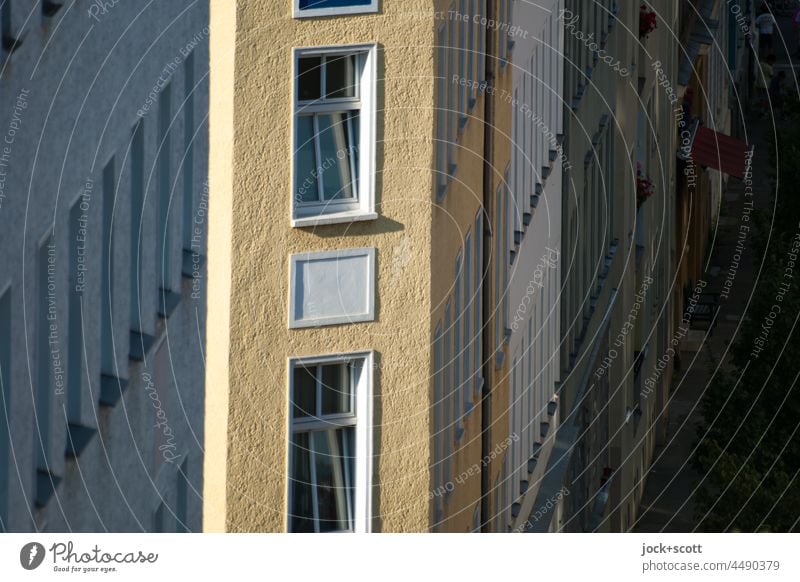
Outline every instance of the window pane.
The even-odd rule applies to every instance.
[[[300,10],[309,9],[334,8],[357,6],[369,6],[373,0],[300,0]]]
[[[316,365],[309,368],[302,366],[296,366],[294,370],[293,395],[294,400],[293,405],[293,415],[295,419],[303,417],[316,416]]]
[[[314,449],[319,523],[319,531],[324,532],[351,529],[349,515],[353,506],[353,488],[348,484],[352,482],[353,468],[353,453],[351,444],[354,440],[354,428],[320,431],[312,433],[312,444]]]
[[[357,174],[358,158],[357,147],[355,143],[359,132],[358,113],[354,111],[318,115],[319,137],[321,157],[321,172],[324,200],[347,199],[353,199],[358,186],[354,181]]]
[[[312,488],[310,472],[309,445],[308,433],[298,433],[293,436],[291,452],[292,458],[292,472],[290,476],[290,483],[292,494],[292,503],[291,507],[289,531],[305,533],[314,532]]]
[[[295,182],[296,186],[296,199],[303,202],[315,202],[319,200],[318,183],[313,120],[313,116],[299,116],[296,118],[297,128],[296,170]]]
[[[305,57],[298,60],[298,99],[302,101],[309,100],[315,100],[321,98],[321,57]]]
[[[350,374],[351,366],[347,363],[327,365],[322,367],[322,394],[321,398],[322,409],[321,411],[322,415],[331,414],[346,413],[351,412],[350,399]]]
[[[356,55],[345,55],[326,58],[326,98],[343,98],[354,97],[356,94],[356,80],[355,76],[356,66]]]

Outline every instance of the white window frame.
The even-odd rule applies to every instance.
[[[375,292],[376,266],[376,247],[371,247],[363,248],[301,253],[290,255],[290,270],[288,327],[293,329],[375,321]],[[354,258],[355,257],[364,258],[367,262],[367,274],[365,284],[368,303],[366,313],[353,313],[309,319],[299,319],[295,317],[297,305],[296,288],[298,263],[317,260]]]
[[[433,348],[434,372],[433,380],[434,384],[433,398],[434,426],[434,454],[433,458],[434,474],[433,530],[438,530],[444,514],[443,498],[445,479],[446,434],[447,428],[444,420],[446,400],[445,395],[446,389],[444,373],[444,363],[443,359],[444,349],[443,325],[441,319],[435,328]]]
[[[311,18],[332,16],[362,14],[374,13],[378,12],[378,0],[373,0],[367,5],[337,7],[300,9],[300,0],[293,0],[293,18]]]
[[[465,314],[463,297],[464,261],[463,251],[460,250],[457,256],[454,288],[453,313],[454,340],[453,349],[453,388],[456,393],[455,403],[455,441],[459,443],[465,432],[465,380],[462,376],[463,372],[463,362],[464,354],[463,349],[464,341],[463,332],[464,328],[463,321]]]
[[[289,533],[292,504],[292,484],[291,473],[293,462],[291,451],[291,436],[295,425],[310,427],[325,424],[319,420],[293,422],[292,415],[294,368],[299,365],[339,363],[363,360],[361,377],[353,392],[356,439],[355,454],[355,477],[353,481],[355,485],[354,501],[355,507],[353,523],[355,529],[353,533],[370,533],[372,520],[373,437],[374,351],[365,351],[302,357],[289,357],[287,363],[288,376],[287,387],[287,401],[286,476],[286,485],[285,530]]]
[[[377,43],[361,44],[294,48],[292,58],[294,79],[292,101],[292,174],[290,187],[291,205],[291,227],[306,227],[378,219],[375,209],[375,171],[377,111]],[[299,113],[307,110],[320,111],[329,106],[338,111],[335,105],[316,105],[298,101],[299,87],[298,63],[301,58],[317,56],[340,56],[353,54],[364,55],[358,73],[358,96],[350,101],[351,109],[358,109],[360,129],[357,143],[359,162],[357,199],[347,204],[333,204],[326,202],[301,204],[297,201],[295,182],[298,178],[297,157],[298,125],[296,121]],[[345,104],[345,100],[338,100],[336,104]]]
[[[475,380],[475,373],[471,351],[475,335],[473,330],[471,330],[473,318],[474,300],[472,289],[473,277],[472,232],[470,227],[465,237],[464,250],[462,264],[463,294],[463,306],[462,311],[463,315],[460,327],[462,331],[463,343],[462,348],[463,352],[462,356],[463,364],[462,404],[463,408],[462,413],[465,417],[471,412],[474,406],[472,401],[473,391],[472,384]]]

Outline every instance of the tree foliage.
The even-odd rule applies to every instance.
[[[769,167],[777,170],[770,180],[773,185],[769,208],[756,209],[752,233],[754,279],[763,258],[763,264],[741,327],[731,346],[733,368],[713,379],[702,402],[703,424],[698,431],[699,445],[693,462],[704,478],[696,498],[697,516],[700,528],[707,531],[800,531],[800,384],[800,255],[792,252],[800,247],[800,108],[795,102],[789,105],[770,143]],[[754,161],[754,183],[758,184],[758,167]]]

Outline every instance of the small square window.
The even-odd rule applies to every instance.
[[[373,13],[378,11],[378,0],[293,0],[293,15],[295,18],[318,17],[342,15],[365,13]]]
[[[327,49],[298,49],[295,53],[296,86],[295,91],[292,226],[308,226],[377,218],[374,211],[375,93],[375,45]]]

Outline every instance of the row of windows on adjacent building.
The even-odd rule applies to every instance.
[[[71,202],[67,216],[59,221],[41,238],[34,257],[35,267],[33,355],[36,365],[31,379],[35,386],[34,427],[38,427],[36,451],[35,506],[46,507],[61,479],[52,469],[54,453],[76,458],[96,433],[87,413],[96,405],[114,406],[127,385],[128,362],[120,362],[114,349],[121,339],[114,330],[130,329],[130,361],[142,361],[156,339],[144,332],[151,314],[146,312],[142,298],[145,293],[158,294],[157,315],[166,319],[182,298],[175,281],[192,274],[192,258],[201,251],[193,227],[195,195],[194,142],[196,138],[194,54],[189,54],[183,65],[183,95],[175,94],[173,79],[165,84],[159,95],[158,115],[154,123],[156,151],[151,161],[146,134],[152,126],[142,117],[131,127],[130,140],[102,167],[99,190],[95,188],[95,180],[89,179],[80,194]],[[8,425],[13,396],[21,392],[12,390],[11,306],[13,293],[22,292],[10,286],[0,292],[0,381],[3,399],[0,414],[0,495],[0,526],[6,520],[9,466],[13,444]],[[100,376],[90,383],[99,387],[98,401],[88,408],[84,402],[88,391],[84,382],[84,329],[87,310],[100,309]],[[143,235],[146,193],[153,182],[156,195],[157,236],[154,242]],[[56,443],[51,419],[62,417],[57,407],[63,395],[67,427],[66,442]],[[68,280],[66,333],[58,324],[59,281]],[[131,281],[127,294],[128,313],[120,313],[114,306],[119,287],[113,284],[121,278]],[[100,197],[100,245],[91,245],[91,209]],[[122,273],[115,258],[118,245],[129,247],[128,273]],[[84,300],[92,284],[99,286],[100,305],[95,306]],[[68,240],[67,262],[59,260],[58,241]],[[130,215],[130,239],[122,240],[120,225]],[[154,244],[155,264],[148,264],[143,245]],[[171,252],[174,237],[182,238],[183,257]],[[90,247],[100,248],[101,259],[91,263]],[[174,191],[179,181],[175,169],[182,174],[183,191]],[[155,280],[156,289],[144,289],[144,281]],[[93,268],[99,269],[99,278],[85,274]],[[181,160],[172,160],[177,147],[183,154]],[[183,135],[177,135],[177,127],[183,127]],[[66,229],[66,239],[60,235]]]
[[[600,51],[606,48],[608,37],[616,22],[619,6],[617,0],[566,0],[563,22],[565,29],[564,54],[566,58],[564,81],[564,99],[567,107],[577,108],[592,77],[594,69],[598,64]],[[616,61],[610,64],[600,64],[600,66],[609,66],[621,73],[630,69],[629,64],[624,62],[616,62],[618,55],[612,55]],[[586,42],[586,38],[596,39],[595,43]]]
[[[444,194],[456,171],[456,157],[461,137],[471,118],[480,93],[486,88],[486,79],[487,7],[486,0],[457,0],[451,4],[442,25],[438,28],[436,42],[437,52],[436,91],[435,184],[439,197]],[[502,33],[496,35],[498,46],[492,49],[500,68],[505,68],[509,61],[510,52],[514,45],[513,37]],[[498,18],[507,31],[511,21],[511,0],[500,0]]]
[[[518,80],[515,84],[512,111],[513,140],[512,163],[513,167],[512,186],[514,197],[513,219],[510,225],[518,239],[523,237],[550,171],[550,166],[560,154],[560,112],[562,105],[562,96],[560,92],[562,69],[560,62],[559,48],[561,29],[557,14],[552,14],[546,21],[543,29],[537,36],[542,42],[537,43],[529,55],[517,55],[520,59]]]
[[[481,369],[483,328],[482,324],[483,240],[483,224],[484,216],[481,209],[467,233],[454,265],[454,282],[452,294],[446,301],[443,319],[436,324],[433,344],[434,370],[433,412],[434,454],[433,466],[434,502],[434,528],[441,524],[445,514],[445,506],[454,488],[452,462],[456,449],[463,441],[466,420],[479,400],[483,384]]]
[[[496,508],[494,518],[495,531],[502,532],[508,531],[515,514],[515,504],[526,492],[529,485],[529,477],[535,467],[536,455],[551,427],[551,418],[555,412],[555,381],[558,362],[553,356],[554,348],[558,343],[555,321],[560,317],[556,309],[560,281],[549,271],[544,276],[531,303],[527,321],[520,324],[522,339],[513,356],[509,373],[509,391],[508,416],[510,440],[502,471],[494,490]]]

